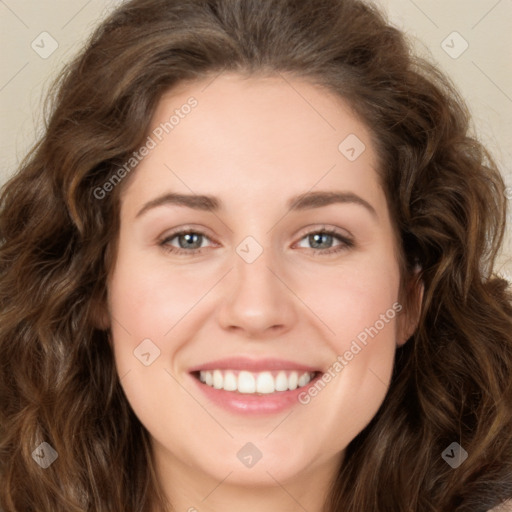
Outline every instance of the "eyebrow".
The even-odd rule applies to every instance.
[[[136,215],[136,218],[141,216],[149,210],[164,205],[176,205],[204,211],[218,211],[220,207],[220,201],[215,197],[206,195],[186,194],[166,193],[146,203],[139,211]]]
[[[356,204],[362,206],[366,209],[377,219],[377,213],[374,207],[364,199],[352,192],[326,191],[316,191],[304,193],[293,197],[287,202],[287,208],[291,211],[300,211],[328,206],[336,203],[347,204]],[[182,206],[198,210],[215,212],[219,210],[222,204],[220,200],[213,196],[207,195],[166,193],[148,202],[140,209],[136,215],[136,219],[150,210],[160,206],[169,205],[173,205]]]
[[[356,204],[364,207],[376,218],[378,217],[375,208],[368,202],[359,196],[352,192],[322,191],[315,192],[308,192],[289,199],[287,206],[292,211],[297,211],[328,206],[336,203],[347,204]]]

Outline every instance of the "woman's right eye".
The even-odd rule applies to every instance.
[[[204,233],[197,231],[187,230],[183,230],[171,234],[167,236],[158,244],[168,252],[179,254],[197,254],[201,253],[203,248],[202,242],[205,239],[209,239]],[[176,239],[177,239],[178,247],[170,243]]]

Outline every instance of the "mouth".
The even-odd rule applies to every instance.
[[[189,374],[205,397],[212,403],[232,413],[243,414],[263,414],[276,413],[300,404],[299,395],[307,390],[308,386],[313,386],[323,373],[317,368],[289,361],[273,359],[256,360],[240,357],[215,361],[189,369]]]
[[[254,372],[245,370],[227,369],[216,369],[212,370],[204,370],[192,372],[192,375],[202,383],[214,389],[242,394],[255,395],[267,395],[292,391],[305,387],[322,372],[316,371],[312,372],[299,370],[292,370],[268,371]]]

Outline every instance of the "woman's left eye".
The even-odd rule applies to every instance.
[[[309,249],[325,255],[339,252],[355,246],[352,239],[333,230],[322,229],[318,231],[312,231],[301,238],[299,244],[304,241],[310,244]],[[205,247],[202,242],[210,239],[203,232],[189,230],[174,233],[168,236],[159,243],[166,251],[177,254],[200,254]],[[333,245],[334,241],[338,241],[338,245]],[[175,239],[178,245],[177,247],[173,242]],[[300,247],[305,247],[301,244]]]
[[[304,236],[301,240],[307,240],[313,250],[317,251],[319,250],[321,255],[336,253],[354,246],[354,243],[352,239],[333,230],[328,230],[324,229],[322,230],[312,232]],[[337,245],[332,245],[335,240],[339,242]]]

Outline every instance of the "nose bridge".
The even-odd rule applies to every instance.
[[[276,279],[270,270],[274,260],[271,249],[268,246],[264,248],[260,245],[256,246],[256,242],[248,240],[242,242],[237,248],[237,257],[235,261],[235,275],[236,282],[235,287],[239,293],[244,293],[252,290],[252,295],[255,296],[262,293],[272,295],[276,292],[280,292],[272,289],[277,284],[271,281]]]
[[[272,303],[276,297],[282,294],[283,290],[279,288],[279,283],[275,276],[270,270],[275,264],[275,259],[271,249],[268,245],[264,247],[257,242],[253,237],[248,237],[238,245],[236,250],[237,256],[235,261],[234,276],[235,283],[233,292],[238,296],[239,301],[253,302],[252,307],[260,309]]]
[[[292,301],[292,295],[275,274],[280,265],[276,264],[278,255],[274,254],[270,246],[264,246],[251,236],[247,236],[236,248],[234,258],[234,267],[229,279],[229,287],[221,309],[220,321],[226,329],[237,327],[253,334],[257,332],[278,327],[282,330],[292,325],[294,320],[294,305]]]

